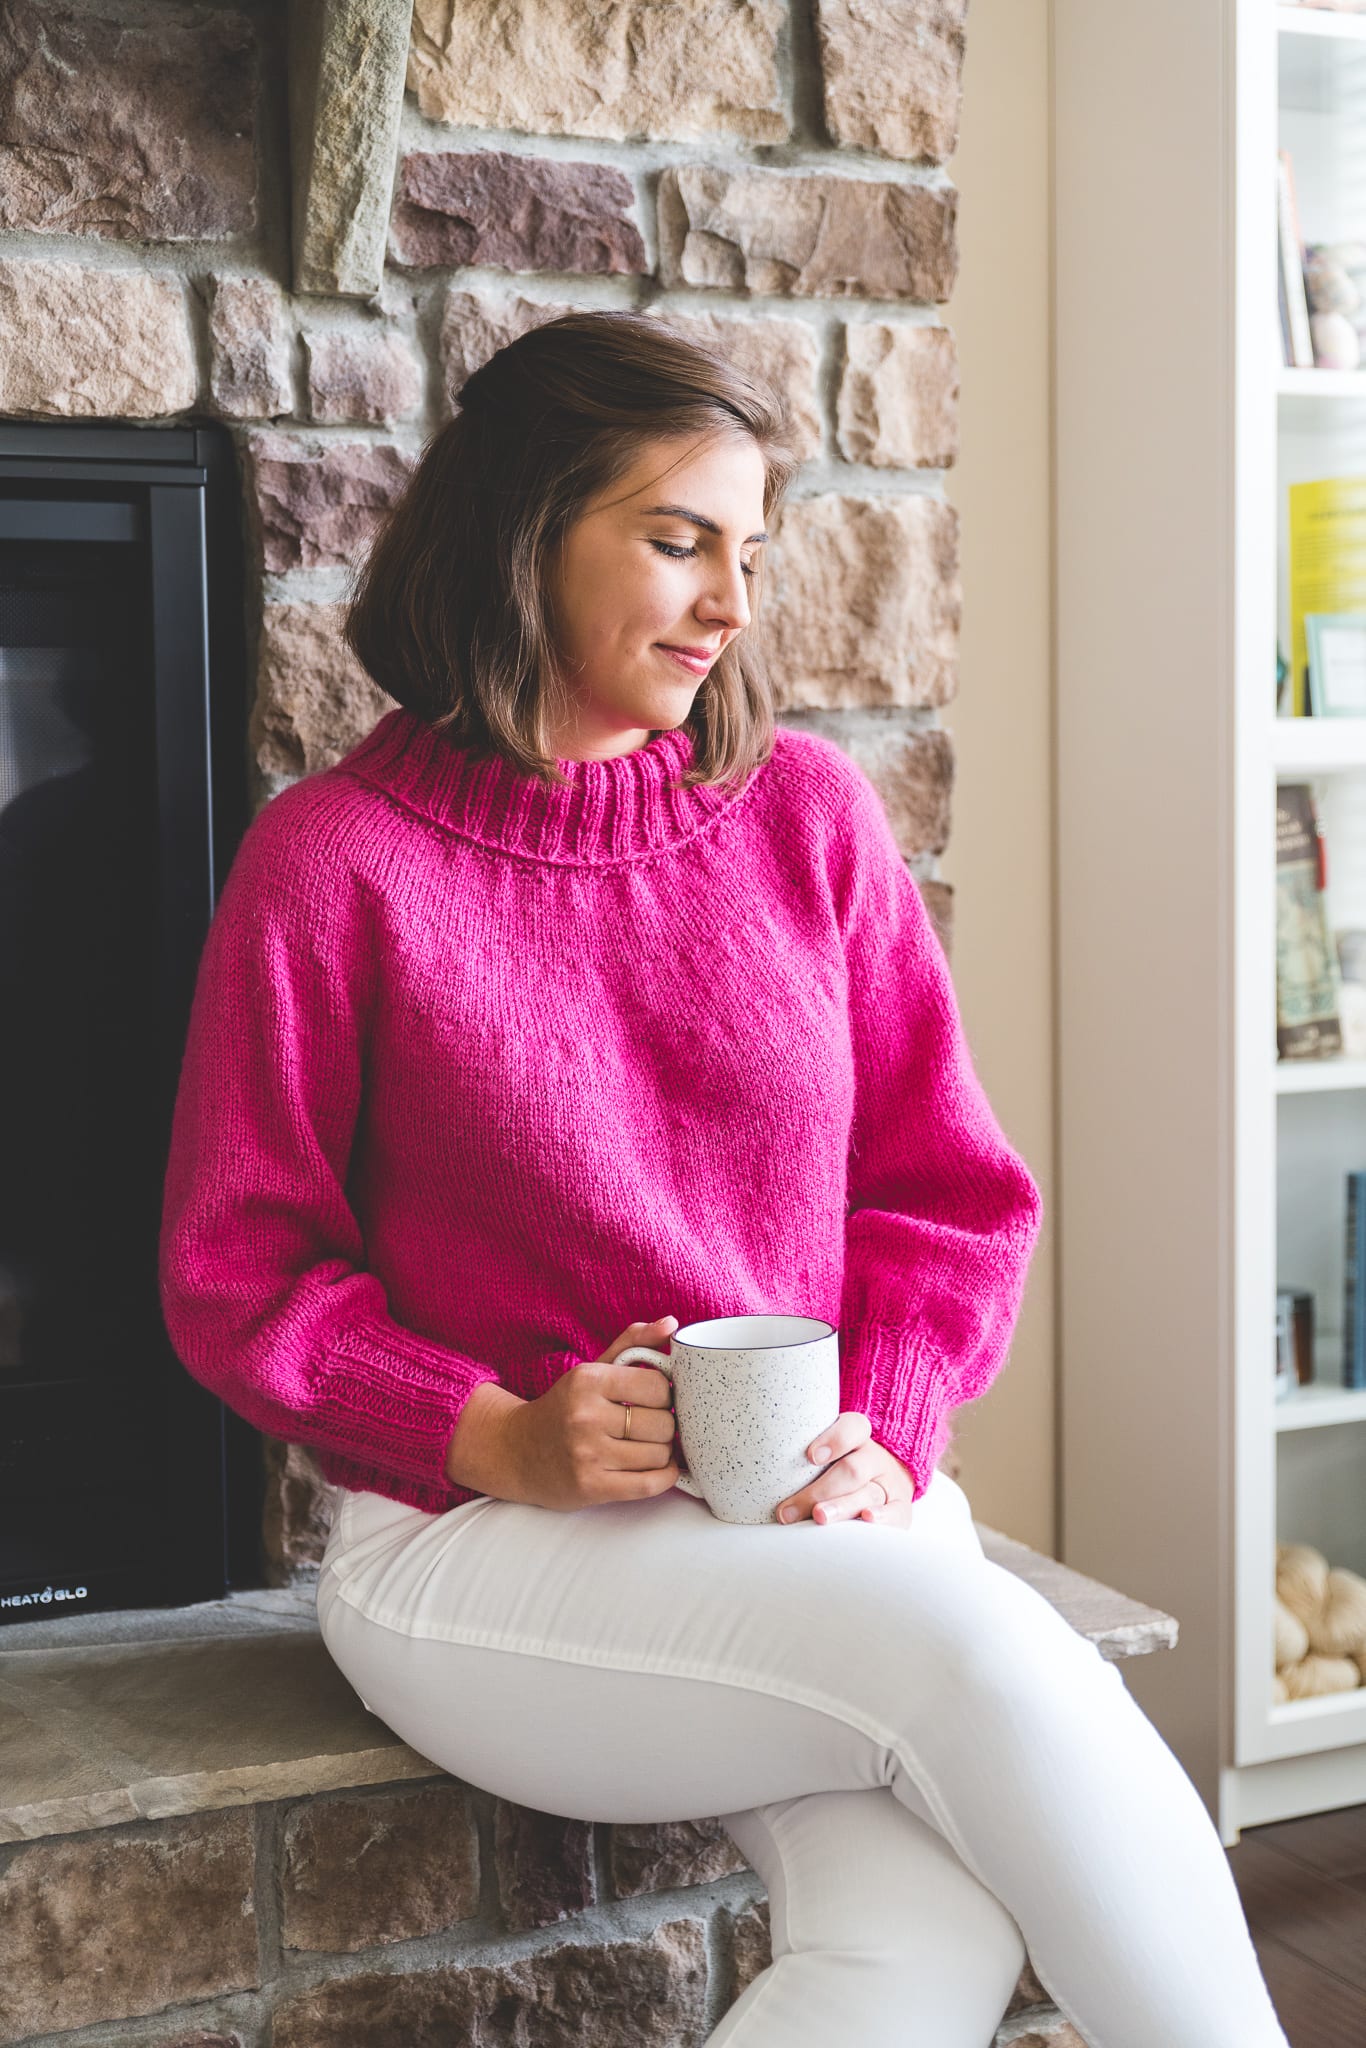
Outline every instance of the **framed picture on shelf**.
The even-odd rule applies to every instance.
[[[1278,1056],[1283,1059],[1310,1059],[1342,1055],[1342,1038],[1338,1007],[1339,974],[1336,953],[1330,942],[1324,899],[1324,863],[1313,791],[1308,782],[1279,783],[1276,795],[1276,1032]]]
[[[1313,717],[1366,716],[1366,612],[1305,613],[1309,710]]]

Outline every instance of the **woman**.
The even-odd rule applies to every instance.
[[[469,378],[371,549],[347,616],[349,645],[397,706],[336,766],[285,789],[251,823],[205,944],[176,1107],[162,1237],[162,1305],[184,1365],[260,1429],[310,1445],[339,1494],[317,1595],[326,1647],[368,1704],[403,1740],[463,1780],[544,1812],[634,1822],[718,1816],[769,1890],[774,1957],[711,2038],[752,2048],[817,2038],[981,2048],[993,2035],[1026,1957],[1085,2039],[1106,2048],[1285,2048],[1217,1836],[1190,1781],[1111,1665],[1037,1593],[983,1556],[964,1491],[938,1466],[956,1406],[982,1395],[1004,1361],[1042,1215],[1038,1188],[996,1123],[975,1075],[943,954],[871,782],[830,740],[776,723],[754,623],[768,537],[795,467],[776,397],[650,316],[590,311],[553,319],[507,345]],[[842,1411],[810,1446],[813,1474],[771,1526],[726,1525],[680,1489],[667,1377],[615,1355],[704,1316],[769,1311],[816,1316],[839,1328]]]

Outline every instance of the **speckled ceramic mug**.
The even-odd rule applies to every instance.
[[[640,1344],[618,1353],[614,1363],[649,1363],[667,1374],[674,1386],[677,1434],[692,1477],[681,1473],[676,1485],[704,1500],[717,1518],[733,1523],[756,1524],[774,1520],[777,1506],[823,1471],[806,1454],[821,1431],[832,1426],[840,1411],[840,1378],[837,1330],[826,1322],[800,1315],[743,1314],[694,1322],[674,1332],[668,1354]]]

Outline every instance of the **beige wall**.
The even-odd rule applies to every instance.
[[[1055,1534],[1055,1262],[1052,845],[1052,726],[1049,0],[970,0],[961,135],[947,172],[959,188],[960,276],[943,316],[956,332],[961,370],[962,457],[946,475],[946,493],[960,511],[964,599],[960,693],[942,715],[955,737],[957,765],[951,837],[939,871],[955,890],[953,972],[977,1072],[1005,1130],[1031,1167],[1044,1195],[1045,1219],[1010,1360],[984,1400],[959,1411],[960,1477],[978,1519],[1053,1554]]]

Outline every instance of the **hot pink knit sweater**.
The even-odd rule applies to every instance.
[[[479,761],[400,707],[336,765],[286,788],[249,825],[224,885],[199,967],[174,1116],[160,1243],[160,1296],[172,1345],[188,1370],[258,1429],[312,1447],[325,1477],[438,1513],[477,1495],[444,1479],[445,1451],[466,1397],[485,1380],[532,1399],[635,1322],[771,1310],[813,1315],[839,1327],[843,1409],[862,1411],[923,1493],[950,1435],[950,1410],[983,1394],[1005,1359],[1043,1209],[1035,1183],[997,1124],[974,1072],[942,950],[872,783],[831,740],[786,726],[739,794],[672,780],[694,751],[681,727],[608,762],[562,762],[570,784],[551,792],[501,758]]]

